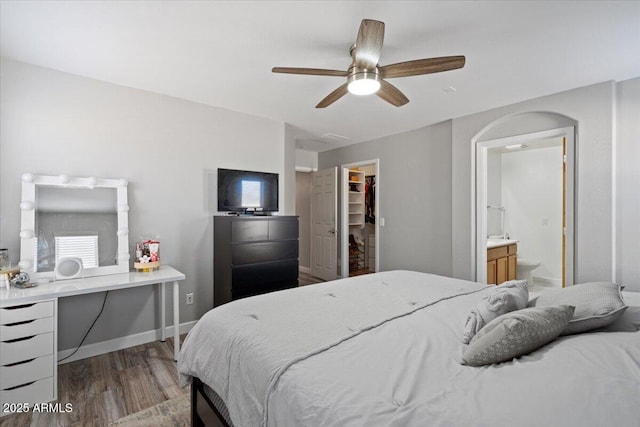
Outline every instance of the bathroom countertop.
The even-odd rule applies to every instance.
[[[514,244],[519,242],[519,240],[509,239],[487,239],[487,249],[489,249]]]

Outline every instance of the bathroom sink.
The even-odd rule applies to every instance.
[[[489,238],[491,239],[487,239],[487,249],[514,244],[518,242],[518,240],[510,239],[503,239]]]

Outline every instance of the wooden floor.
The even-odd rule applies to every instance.
[[[324,282],[324,280],[318,278],[310,275],[310,274],[302,272],[299,272],[298,283],[299,281],[299,286],[303,286],[313,284]]]
[[[189,388],[181,389],[178,384],[176,364],[173,360],[173,340],[169,337],[166,342],[154,342],[61,365],[58,368],[58,402],[63,407],[69,402],[72,406],[72,411],[67,413],[36,413],[8,415],[0,418],[0,427],[29,426],[71,426],[76,427],[106,426],[110,422],[189,392]]]
[[[299,286],[302,286],[324,282],[324,280],[318,278],[313,276],[307,273],[299,272]],[[367,268],[357,270],[349,272],[349,277],[357,276],[362,275],[369,274],[373,273]]]
[[[349,277],[352,277],[361,275],[370,274],[372,273],[367,266],[366,268],[356,269],[358,270],[353,270],[349,271]]]

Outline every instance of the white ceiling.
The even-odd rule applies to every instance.
[[[88,77],[286,122],[298,129],[297,146],[315,151],[377,138],[504,105],[599,82],[640,76],[640,1],[526,1],[380,1],[326,2],[286,1],[225,2],[199,1],[1,1],[0,15],[0,53],[4,57]],[[385,40],[380,65],[436,56],[465,55],[467,60],[463,69],[430,75],[391,80],[411,101],[398,109],[374,96],[358,97],[348,94],[327,109],[314,109],[319,101],[345,81],[339,77],[301,76],[270,73],[273,66],[291,66],[347,70],[350,60],[348,51],[363,18],[382,20],[386,25]],[[326,133],[348,137],[345,141],[319,142]]]

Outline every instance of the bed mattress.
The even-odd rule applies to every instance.
[[[640,408],[637,403],[640,390],[640,332],[594,332],[562,337],[537,351],[505,363],[481,367],[468,367],[460,364],[462,320],[477,300],[476,295],[469,295],[403,317],[360,335],[337,347],[295,364],[282,374],[269,402],[269,426],[504,426],[640,426]]]
[[[472,425],[476,426],[605,425],[636,426],[640,417],[637,397],[640,392],[640,325],[630,323],[632,327],[565,336],[530,354],[504,363],[481,367],[460,365],[462,329],[467,315],[488,288],[475,283],[412,272],[384,272],[359,278],[354,289],[362,286],[411,282],[411,293],[402,296],[409,303],[416,303],[418,308],[366,328],[362,328],[334,345],[319,344],[318,349],[303,357],[293,358],[271,374],[268,388],[244,385],[241,389],[254,399],[262,418],[257,422],[235,425],[304,426],[445,426]],[[203,358],[199,363],[189,363],[190,352],[210,334],[213,343],[218,335],[215,325],[205,323],[198,333],[188,338],[183,350],[187,355],[179,368],[183,376],[198,375],[223,397],[233,398],[228,389],[238,378],[228,373],[226,381],[207,382]],[[317,294],[335,293],[336,286],[351,286],[355,281],[346,279],[325,284],[314,285],[310,297],[317,298]],[[627,293],[630,314],[637,316],[640,309],[640,297]],[[227,309],[238,310],[245,316],[255,313],[255,306],[238,304]],[[247,336],[240,334],[226,342],[245,341]],[[278,298],[271,296],[257,301],[272,303]],[[443,297],[443,288],[452,287],[449,297]],[[328,309],[325,315],[339,317],[337,312]],[[305,299],[303,292],[294,295],[294,299]],[[327,323],[327,317],[313,320]],[[381,306],[394,305],[383,300]],[[433,292],[435,298],[425,297]],[[375,311],[384,307],[370,307]]]

